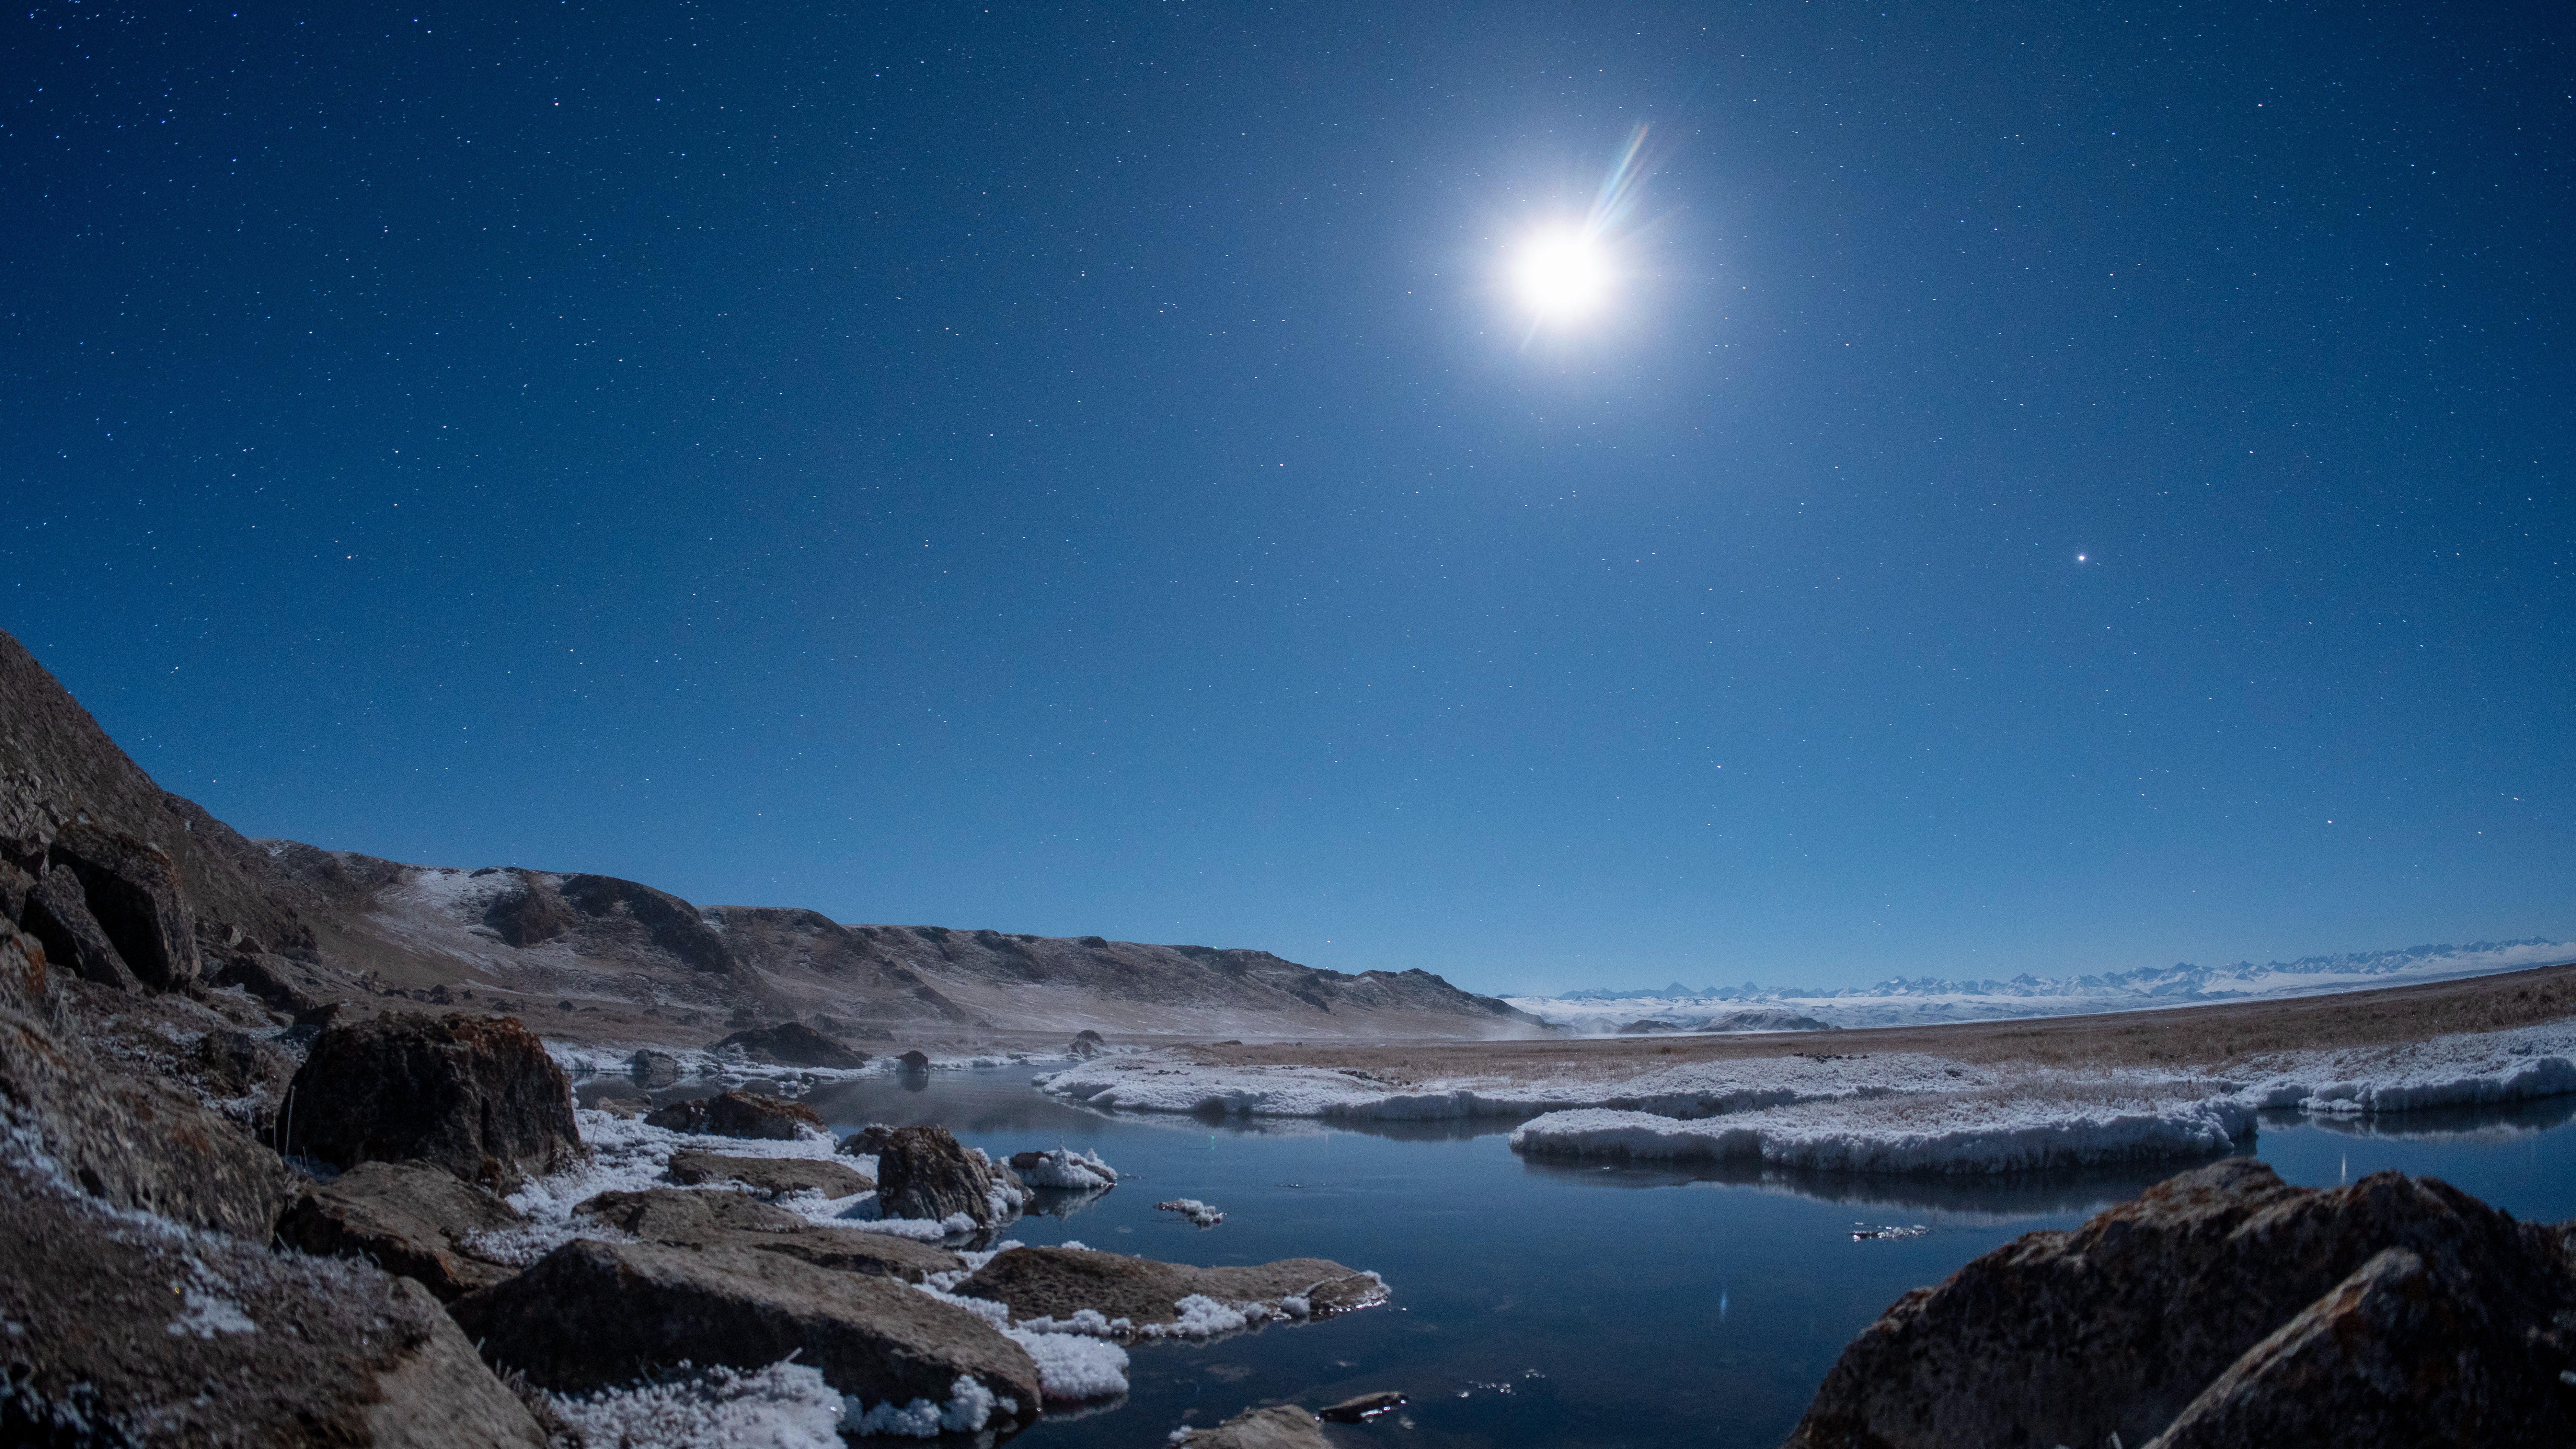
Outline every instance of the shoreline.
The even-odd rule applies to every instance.
[[[1659,1037],[1651,1041],[1351,1046],[1172,1047],[1117,1054],[1033,1079],[1045,1095],[1110,1111],[1358,1122],[1520,1117],[1512,1150],[1537,1157],[1729,1161],[1840,1171],[1990,1174],[2067,1166],[2196,1158],[2233,1149],[2265,1109],[2348,1117],[2576,1094],[2576,966],[2553,967],[2320,998],[2082,1017],[1737,1037]]]

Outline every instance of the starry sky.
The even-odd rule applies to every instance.
[[[1258,947],[1338,970],[1425,967],[1479,990],[2064,973],[2576,932],[2573,300],[2576,23],[2564,5],[1126,4],[133,5],[33,0],[4,19],[1,617],[159,780],[245,830],[424,863],[605,871],[715,902],[808,905],[840,918]],[[1510,281],[1520,247],[1584,220],[1641,125],[1597,309],[1536,316]]]

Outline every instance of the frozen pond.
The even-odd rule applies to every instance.
[[[1506,1124],[1439,1124],[1405,1136],[1366,1134],[1299,1121],[1217,1126],[1188,1117],[1102,1115],[1040,1097],[1021,1068],[830,1084],[804,1098],[844,1133],[868,1121],[941,1123],[994,1155],[1060,1143],[1098,1151],[1123,1174],[1119,1187],[1069,1218],[1024,1217],[1005,1236],[1036,1245],[1065,1242],[1201,1265],[1315,1255],[1382,1272],[1395,1291],[1390,1307],[1201,1345],[1134,1345],[1131,1395],[1113,1407],[1048,1418],[1012,1442],[1030,1446],[1150,1446],[1181,1425],[1209,1425],[1253,1404],[1284,1400],[1310,1407],[1381,1388],[1412,1397],[1400,1418],[1327,1431],[1338,1443],[1419,1446],[1778,1445],[1846,1341],[1902,1294],[2029,1230],[2069,1226],[2190,1164],[1997,1180],[1842,1177],[1525,1163],[1505,1146]],[[2529,1221],[2576,1218],[2576,1098],[2503,1109],[2413,1114],[2340,1127],[2267,1116],[2255,1153],[2297,1184],[2324,1185],[2389,1167],[2439,1176]],[[1201,1231],[1151,1206],[1174,1197],[1200,1198],[1227,1212],[1223,1225]],[[1929,1228],[1922,1236],[1854,1240],[1858,1225]]]

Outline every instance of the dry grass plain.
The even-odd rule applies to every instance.
[[[1980,1065],[2097,1068],[2223,1069],[2281,1051],[2402,1045],[2448,1034],[2498,1031],[2576,1017],[2576,962],[2489,976],[2322,996],[2069,1017],[1739,1036],[1625,1037],[1481,1042],[1195,1045],[1181,1049],[1188,1058],[1210,1065],[1299,1065],[1366,1071],[1399,1085],[1441,1078],[1497,1076],[1521,1080],[1620,1075],[1703,1061],[1914,1052]]]

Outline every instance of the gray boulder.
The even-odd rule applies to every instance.
[[[887,1135],[877,1151],[879,1203],[886,1217],[941,1220],[962,1212],[979,1227],[989,1227],[998,1219],[992,1199],[997,1182],[990,1165],[980,1154],[967,1150],[945,1126],[930,1125],[899,1128]]]
[[[679,1060],[671,1054],[646,1049],[637,1051],[629,1062],[629,1075],[636,1085],[649,1090],[674,1085],[680,1080],[681,1073]]]
[[[585,1155],[573,1113],[570,1083],[535,1035],[515,1018],[405,1013],[327,1028],[317,1037],[294,1081],[284,1123],[286,1148],[346,1168],[370,1161],[422,1160],[499,1191],[513,1191],[524,1178],[558,1171]]]
[[[2521,1224],[2437,1180],[2384,1172],[2332,1191],[2291,1188],[2262,1164],[2239,1158],[2178,1176],[2068,1232],[2032,1233],[1965,1266],[1939,1287],[1910,1292],[1846,1348],[1788,1443],[1794,1449],[1981,1443],[2183,1445],[2332,1442],[2497,1446],[2576,1441],[2561,1374],[2576,1366],[2576,1281],[2557,1230]]]
[[[1043,1317],[1065,1319],[1086,1308],[1142,1326],[1176,1322],[1178,1301],[1195,1293],[1233,1305],[1274,1305],[1290,1297],[1305,1299],[1313,1316],[1320,1317],[1385,1301],[1386,1287],[1374,1274],[1359,1272],[1327,1259],[1300,1258],[1255,1265],[1193,1267],[1083,1248],[1021,1247],[1005,1250],[956,1288],[957,1294],[1005,1303],[1013,1320]]]
[[[834,1200],[874,1189],[876,1181],[846,1165],[813,1159],[742,1157],[686,1150],[673,1153],[668,1169],[673,1181],[692,1186],[713,1182],[737,1182],[771,1198],[784,1194],[812,1191]]]
[[[490,1361],[556,1390],[589,1390],[630,1381],[636,1374],[683,1360],[757,1370],[795,1353],[800,1364],[819,1370],[832,1388],[867,1404],[950,1403],[961,1377],[972,1378],[1002,1400],[982,1427],[1008,1430],[1034,1419],[1041,1406],[1039,1371],[1026,1352],[979,1317],[886,1279],[823,1269],[781,1254],[722,1244],[702,1248],[584,1240],[560,1247],[515,1279],[459,1300],[452,1312]]]
[[[398,1275],[415,1279],[444,1301],[506,1279],[517,1270],[477,1256],[470,1244],[475,1235],[516,1227],[526,1220],[505,1202],[427,1163],[366,1163],[301,1194],[278,1221],[278,1242],[317,1256],[363,1257]]]
[[[671,1103],[644,1118],[648,1125],[686,1133],[742,1138],[794,1141],[808,1130],[824,1131],[822,1118],[804,1104],[758,1094],[729,1090],[711,1097]]]

